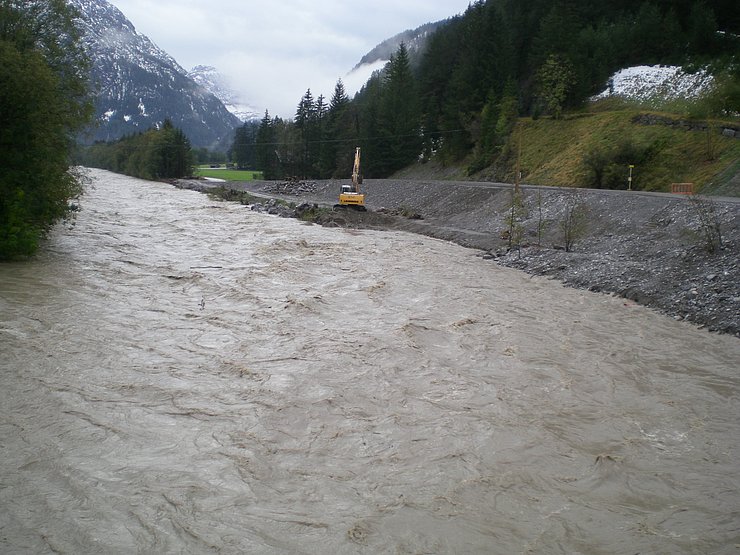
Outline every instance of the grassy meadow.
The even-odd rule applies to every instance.
[[[226,181],[245,181],[262,179],[262,172],[250,170],[238,170],[222,168],[212,168],[208,165],[196,167],[195,176],[198,177],[206,177],[222,179]]]

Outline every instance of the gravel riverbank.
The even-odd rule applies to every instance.
[[[319,214],[317,222],[323,225],[403,230],[435,237],[480,250],[482,258],[536,275],[550,276],[571,286],[625,297],[625,303],[635,302],[654,308],[677,319],[687,320],[707,329],[740,337],[740,198],[712,198],[698,206],[685,196],[655,193],[522,186],[522,207],[516,211],[514,232],[516,240],[510,242],[512,186],[504,184],[438,181],[366,180],[363,185],[368,209],[367,213],[345,212]],[[332,206],[337,198],[340,181],[214,183],[194,180],[179,180],[174,186],[202,190],[220,186],[265,197],[280,198],[296,204],[314,203],[320,206]],[[720,227],[722,245],[709,253],[704,237],[711,226],[703,222],[700,208],[713,210]],[[566,253],[563,226],[570,208],[575,206],[582,215],[582,228],[576,225],[572,249]],[[521,244],[521,248],[510,248],[512,242]]]

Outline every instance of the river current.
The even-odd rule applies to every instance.
[[[0,265],[0,553],[431,553],[736,554],[740,552],[740,340],[699,330],[619,298],[572,289],[483,261],[476,252],[442,241],[403,233],[331,229],[260,214],[195,193],[93,169],[75,222],[58,226],[33,261]]]

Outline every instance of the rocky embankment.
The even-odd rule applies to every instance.
[[[533,274],[549,276],[574,287],[623,296],[626,303],[633,302],[652,307],[677,319],[687,320],[713,331],[740,336],[740,198],[715,198],[692,202],[688,196],[637,192],[570,189],[521,186],[521,206],[511,211],[513,187],[504,184],[434,181],[367,180],[363,185],[369,212],[329,211],[337,197],[340,181],[247,182],[223,184],[183,179],[174,185],[204,191],[227,184],[231,200],[240,201],[254,209],[286,217],[301,217],[329,226],[403,230],[428,235],[480,250],[481,258]],[[572,231],[572,243],[566,251],[565,229]],[[240,196],[245,191],[252,196]]]

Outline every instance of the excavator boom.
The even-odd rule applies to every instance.
[[[355,192],[359,193],[359,184],[361,183],[360,168],[360,147],[356,147],[352,177],[352,182],[355,188]]]

